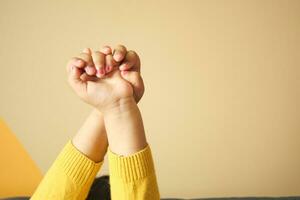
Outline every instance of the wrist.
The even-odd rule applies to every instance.
[[[117,117],[130,112],[136,112],[138,109],[136,102],[132,96],[128,97],[127,97],[119,99],[111,103],[105,107],[106,108],[101,110],[101,111],[98,109],[96,109],[96,113],[98,116],[102,116],[104,118]]]
[[[127,98],[117,102],[107,110],[103,114],[105,126],[106,126],[108,141],[110,150],[115,153],[119,155],[125,155],[123,156],[131,155],[141,150],[147,146],[147,143],[141,114],[133,98]]]
[[[103,113],[96,108],[94,108],[91,113],[92,116],[99,119],[99,120],[103,119]]]

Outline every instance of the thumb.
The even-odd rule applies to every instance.
[[[71,69],[70,74],[70,78],[72,82],[80,82],[81,80],[80,81],[80,77],[82,74],[82,69],[79,68],[75,66],[72,66]]]
[[[82,70],[84,69],[82,69],[84,66],[84,61],[80,60],[82,59],[74,58],[73,58],[68,62],[67,67],[67,71],[69,78],[69,79],[74,80],[78,80],[81,74],[82,74]]]
[[[121,76],[132,85],[136,102],[138,103],[138,102],[141,98],[144,92],[144,83],[142,78],[139,72],[135,71],[121,71]]]

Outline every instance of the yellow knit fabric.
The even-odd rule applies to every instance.
[[[104,162],[95,163],[75,148],[71,142],[69,141],[59,155],[51,167],[46,174],[30,200],[85,200],[96,175]],[[109,148],[108,153],[111,193],[112,200],[156,200],[160,198],[151,151],[149,145],[146,148],[130,156],[121,156],[114,154]],[[100,196],[98,200],[102,200]]]

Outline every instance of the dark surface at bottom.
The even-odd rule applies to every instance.
[[[164,198],[160,200],[300,200],[300,196],[296,196],[292,197],[292,196],[290,197],[238,197],[214,198],[206,198],[192,199],[188,199],[170,198]],[[2,200],[29,200],[29,197],[13,197],[15,198],[11,198],[1,199]]]

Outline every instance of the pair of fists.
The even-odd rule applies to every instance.
[[[86,102],[101,111],[103,111],[111,105],[123,99],[133,98],[137,104],[144,92],[144,85],[140,73],[140,60],[138,55],[133,51],[128,51],[123,45],[119,45],[112,50],[109,46],[102,47],[100,51],[93,51],[87,47],[84,51],[77,56],[72,58],[67,64],[68,78],[68,82],[77,95]]]

